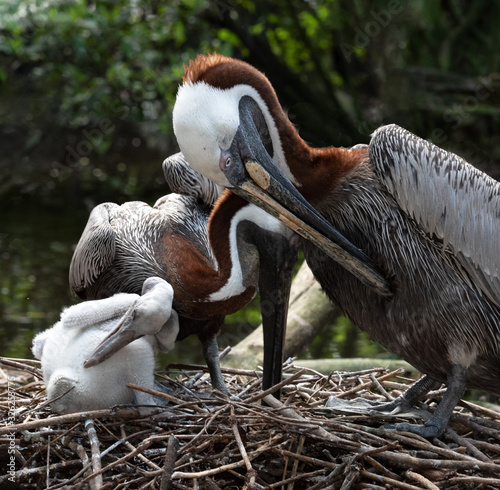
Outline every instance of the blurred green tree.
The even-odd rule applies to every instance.
[[[141,192],[146,179],[127,181],[117,168],[122,153],[141,164],[175,149],[171,128],[171,111],[185,63],[198,53],[216,51],[248,60],[266,73],[304,138],[316,145],[348,145],[368,140],[370,132],[381,123],[397,122],[422,136],[477,158],[471,159],[492,168],[499,155],[491,142],[498,129],[500,34],[496,21],[500,14],[500,4],[480,0],[476,2],[413,0],[377,0],[370,2],[338,0],[280,0],[274,2],[235,0],[180,0],[168,2],[61,0],[34,1],[16,0],[0,3],[0,109],[2,116],[2,143],[12,148],[1,160],[27,172],[34,168],[50,174],[43,182],[67,180],[77,166],[80,180],[96,167],[103,171],[91,176],[129,194]],[[4,188],[22,183],[22,176],[2,182]]]

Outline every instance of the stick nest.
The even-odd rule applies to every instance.
[[[260,388],[261,371],[223,370],[233,399],[211,394],[211,387],[202,366],[172,366],[156,377],[167,388],[167,405],[155,414],[144,416],[133,406],[64,415],[53,414],[47,403],[38,361],[0,358],[0,475],[0,488],[30,488],[189,489],[353,489],[380,488],[425,489],[500,488],[500,413],[464,401],[455,409],[446,434],[430,441],[413,434],[386,430],[383,424],[401,421],[396,417],[375,417],[367,415],[330,415],[323,407],[330,394],[348,400],[359,396],[383,401],[396,396],[408,385],[400,370],[391,372],[381,369],[353,372],[333,373],[329,376],[290,365],[286,366],[280,402]],[[429,394],[425,403],[431,411],[442,395],[443,389]]]

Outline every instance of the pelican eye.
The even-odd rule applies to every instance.
[[[219,162],[219,167],[223,172],[227,169],[232,165],[232,160],[230,152],[226,150],[221,150],[221,152]]]

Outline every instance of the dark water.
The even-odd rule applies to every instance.
[[[1,283],[0,296],[0,354],[13,357],[30,357],[29,346],[34,333],[49,327],[57,321],[62,307],[76,302],[69,292],[67,274],[73,243],[78,236],[86,219],[86,212],[78,212],[73,209],[61,208],[45,208],[32,203],[28,204],[21,202],[11,202],[0,210],[0,279]]]
[[[30,348],[31,340],[36,333],[52,326],[58,319],[62,309],[79,301],[70,294],[68,283],[68,270],[74,248],[88,219],[89,211],[78,207],[66,206],[43,207],[34,202],[26,202],[20,199],[4,203],[0,208],[0,355],[9,357],[32,358]],[[254,307],[227,319],[223,332],[219,339],[220,346],[234,345],[238,339],[246,336],[259,321],[258,310]],[[159,357],[158,364],[173,363],[203,363],[203,358],[200,343],[196,337],[192,336],[178,343],[171,353]]]

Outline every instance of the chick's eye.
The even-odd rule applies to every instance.
[[[226,158],[225,162],[225,166],[226,168],[230,166],[232,162],[231,159],[230,155],[229,157]]]

